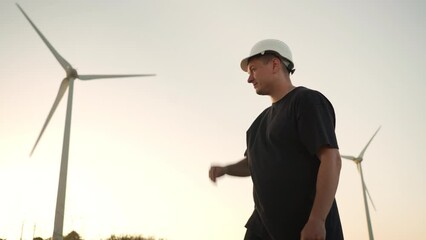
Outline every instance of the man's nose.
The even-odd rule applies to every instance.
[[[254,78],[253,78],[252,74],[249,74],[249,76],[247,80],[248,84],[249,83],[253,82]]]

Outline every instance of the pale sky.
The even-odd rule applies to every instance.
[[[245,232],[244,226],[253,209],[251,178],[223,177],[216,186],[208,180],[208,170],[211,163],[226,164],[240,160],[245,150],[245,133],[256,116],[272,103],[268,97],[258,96],[239,67],[240,60],[247,56],[253,44],[264,38],[279,38],[292,48],[296,71],[292,78],[293,84],[320,90],[334,104],[337,120],[336,130],[341,154],[358,155],[377,128],[383,126],[364,156],[363,168],[365,180],[378,210],[370,210],[375,239],[422,239],[426,234],[424,219],[426,212],[426,162],[423,158],[426,145],[426,104],[424,76],[426,57],[426,2],[421,0],[293,1],[215,1],[213,5],[202,1],[138,1],[52,0],[38,1],[22,0],[18,2],[59,53],[82,74],[113,74],[156,73],[157,77],[126,79],[112,79],[75,82],[64,233],[75,230],[86,239],[102,239],[114,234],[140,234],[176,240],[201,239],[242,239]],[[14,1],[1,0],[0,9],[0,238],[18,239],[24,223],[23,239],[31,239],[35,226],[35,235],[47,238],[52,234],[65,116],[66,97],[61,102],[33,156],[29,154],[56,96],[64,71],[16,6]],[[368,234],[359,175],[353,162],[343,160],[340,182],[336,196],[346,239],[368,239]]]

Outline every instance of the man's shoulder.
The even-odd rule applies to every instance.
[[[309,100],[314,100],[327,99],[320,91],[312,89],[305,87],[301,86],[294,89],[296,90],[294,96],[296,98],[303,101],[304,100],[311,101]]]
[[[323,95],[322,93],[317,90],[316,90],[302,86],[298,86],[300,87],[297,87],[293,90],[296,90],[295,93],[298,97],[308,96]]]

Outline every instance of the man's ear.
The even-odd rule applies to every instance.
[[[282,67],[281,60],[277,58],[273,58],[272,61],[273,72],[275,73],[283,70],[281,69]]]

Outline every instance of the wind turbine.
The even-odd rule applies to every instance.
[[[370,144],[380,129],[382,127],[379,127],[371,138],[368,142],[367,144],[358,156],[358,157],[351,156],[345,155],[341,155],[342,158],[348,159],[353,161],[356,163],[359,174],[360,173],[362,185],[363,194],[363,198],[365,207],[367,221],[369,237],[370,240],[374,240],[373,232],[371,222],[368,205],[366,197],[367,194],[372,205],[375,210],[375,207],[371,197],[365,183],[362,170],[362,164],[364,154],[367,148]]]
[[[69,149],[72,106],[74,79],[87,80],[106,78],[136,77],[151,76],[156,76],[153,74],[143,74],[121,75],[79,75],[75,69],[58,53],[39,30],[20,6],[16,4],[19,9],[35,30],[60,64],[64,69],[66,73],[66,77],[62,81],[56,98],[38,137],[31,151],[30,156],[32,155],[38,143],[50,120],[67,89],[68,89],[68,95],[63,143],[59,179],[55,217],[53,235],[52,240],[63,240],[63,225],[64,219],[65,199]]]

